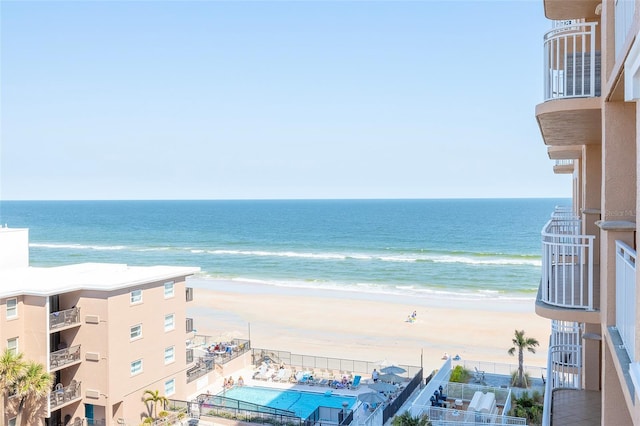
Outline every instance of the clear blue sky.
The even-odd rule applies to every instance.
[[[534,117],[534,106],[542,101],[542,36],[551,26],[543,14],[543,1],[298,1],[104,1],[1,1],[1,94],[0,199],[165,199],[570,197],[571,181],[569,175],[554,175]]]

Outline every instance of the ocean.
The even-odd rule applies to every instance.
[[[494,298],[534,298],[539,284],[541,260],[540,231],[556,205],[568,205],[570,199],[439,199],[430,200],[148,201],[0,201],[0,223],[11,228],[30,228],[30,261],[32,266],[54,266],[85,262],[125,263],[131,265],[179,265],[200,267],[203,271],[196,278],[201,283],[215,285],[216,279],[283,287],[321,289],[377,294],[395,294],[407,296],[479,299]]]

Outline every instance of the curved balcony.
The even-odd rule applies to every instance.
[[[599,307],[595,305],[594,288],[594,276],[593,243],[596,236],[580,234],[581,224],[579,219],[569,217],[555,216],[544,226],[542,233],[542,272],[537,309],[541,304],[548,309],[556,308],[555,314],[544,313],[537,311],[540,315],[551,318],[576,321],[580,319],[573,315],[576,311],[587,312],[593,312]],[[587,319],[580,317],[583,321]]]
[[[598,38],[596,22],[583,22],[579,20],[568,20],[556,23],[554,27],[544,35],[544,102],[536,107],[536,116],[545,144],[553,146],[596,144],[601,143],[601,75],[600,54],[597,42]]]

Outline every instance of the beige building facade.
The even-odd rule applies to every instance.
[[[550,159],[555,160],[554,172],[572,175],[573,205],[554,210],[542,233],[542,275],[536,306],[537,315],[551,319],[551,329],[544,425],[640,425],[640,291],[636,291],[639,281],[636,269],[639,173],[640,169],[637,157],[640,89],[640,0],[542,0],[545,14],[550,20],[550,30],[544,37],[544,101],[536,106],[535,114]]]
[[[29,267],[28,229],[11,229],[0,227],[0,349],[7,349],[22,353],[25,359],[43,364],[54,377],[54,388],[38,405],[38,412],[34,423],[51,425],[70,424],[95,424],[99,425],[138,424],[150,413],[142,400],[144,391],[148,389],[172,399],[184,399],[206,385],[208,376],[189,379],[188,371],[193,370],[194,358],[186,343],[193,335],[193,320],[187,317],[187,304],[193,297],[193,289],[186,286],[186,278],[198,272],[200,268],[162,266],[140,267],[117,264],[89,263],[47,268]],[[5,425],[15,422],[17,397],[13,397],[6,408]]]

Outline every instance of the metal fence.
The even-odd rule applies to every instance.
[[[423,371],[421,368],[419,371],[407,385],[398,396],[385,407],[383,413],[383,424],[387,422],[387,420],[394,416],[402,406],[406,402],[416,389],[421,386],[423,379]]]
[[[291,352],[267,349],[252,348],[252,363],[257,366],[263,361],[270,361],[278,364],[283,363],[286,365],[298,368],[314,370],[315,369],[333,371],[341,375],[353,375],[358,374],[363,376],[371,374],[374,369],[381,369],[380,363],[366,361],[347,359],[325,357],[308,355],[292,354]],[[408,377],[413,377],[422,371],[421,367],[405,365],[398,365],[407,371]]]

